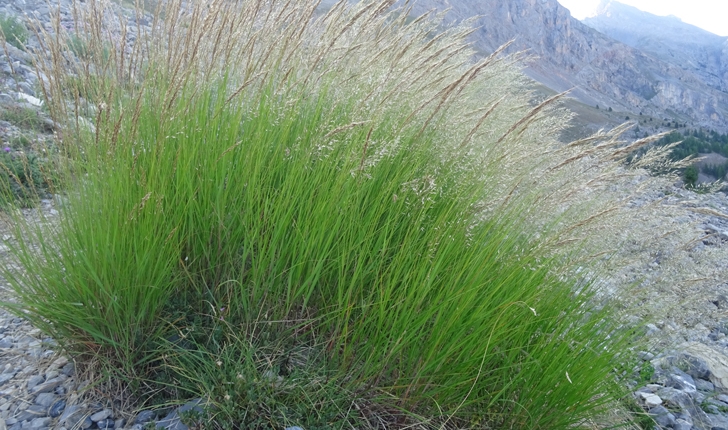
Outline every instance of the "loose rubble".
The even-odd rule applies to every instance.
[[[661,429],[677,429],[681,430],[700,429],[708,429],[713,430],[728,429],[728,395],[726,395],[728,370],[728,361],[717,361],[713,358],[703,359],[702,354],[712,357],[719,357],[700,343],[685,348],[693,353],[685,352],[674,355],[664,354],[651,359],[645,354],[642,376],[647,376],[648,383],[636,389],[634,393],[640,403]]]
[[[157,411],[145,410],[133,414],[128,411],[116,410],[109,405],[87,402],[83,389],[92,383],[78,378],[74,363],[54,350],[57,345],[52,339],[44,337],[41,332],[22,319],[0,310],[0,429],[14,430],[81,429],[125,429],[140,430],[147,428],[178,430],[187,430],[187,426],[181,422],[181,417],[189,411],[203,413],[204,401],[196,398],[174,409]]]

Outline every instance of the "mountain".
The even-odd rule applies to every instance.
[[[537,58],[527,64],[526,74],[553,91],[572,89],[571,96],[592,109],[598,105],[634,115],[686,123],[694,127],[702,126],[722,131],[728,130],[728,95],[720,83],[726,81],[715,73],[721,68],[711,68],[696,60],[696,67],[687,67],[682,60],[673,62],[664,60],[662,56],[625,43],[596,30],[571,17],[570,13],[555,0],[417,0],[412,6],[412,15],[419,15],[431,10],[448,10],[446,20],[458,22],[474,16],[479,16],[475,24],[479,29],[472,35],[475,48],[486,55],[511,40],[515,40],[508,51],[527,51]],[[721,55],[728,59],[728,46],[724,45]],[[714,38],[704,35],[710,46],[714,46]],[[703,47],[702,39],[694,43]]]
[[[722,37],[683,22],[678,18],[673,16],[663,17],[654,15],[615,1],[603,0],[594,16],[583,20],[585,24],[616,40],[655,56],[661,60],[690,71],[701,77],[708,85],[721,91],[728,91],[728,37]]]

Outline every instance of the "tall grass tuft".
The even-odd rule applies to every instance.
[[[416,424],[423,428],[571,428],[585,425],[606,411],[619,394],[614,368],[628,361],[629,335],[593,283],[599,260],[618,239],[595,233],[622,223],[628,197],[619,188],[643,174],[639,159],[628,167],[621,161],[650,140],[625,145],[618,130],[566,145],[555,139],[569,119],[554,97],[532,106],[515,58],[498,53],[476,61],[465,39],[472,30],[466,26],[443,27],[437,15],[408,19],[407,10],[388,11],[394,1],[341,2],[322,14],[314,1],[160,2],[152,23],[136,38],[128,38],[116,5],[90,0],[79,7],[75,32],[68,35],[57,20],[53,33],[38,29],[46,52],[37,66],[48,77],[42,88],[55,121],[64,125],[61,146],[73,181],[55,229],[17,227],[25,239],[12,250],[26,271],[8,274],[20,301],[10,307],[53,336],[69,353],[99,362],[108,374],[126,380],[139,396],[154,390],[161,402],[178,395],[208,398],[211,429],[243,422],[250,428],[274,428],[305,422],[310,428],[345,425],[396,428]],[[85,46],[83,59],[74,56],[68,41]]]
[[[29,34],[27,29],[23,23],[15,17],[11,16],[0,15],[0,37],[2,37],[2,43],[9,43],[16,48],[20,49],[24,49],[24,46],[27,41]]]

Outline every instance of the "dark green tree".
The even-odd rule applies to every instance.
[[[692,188],[696,185],[698,178],[698,169],[695,165],[691,165],[685,169],[684,176],[685,183],[688,188]]]

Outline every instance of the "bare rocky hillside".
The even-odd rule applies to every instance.
[[[706,79],[707,69],[683,67],[621,42],[590,27],[577,20],[555,0],[506,0],[502,1],[450,0],[418,0],[413,7],[413,14],[418,15],[431,10],[449,10],[447,18],[452,21],[459,21],[478,15],[475,25],[479,27],[473,36],[476,48],[486,54],[492,52],[504,43],[515,40],[509,51],[526,51],[536,57],[528,66],[526,74],[554,91],[572,90],[571,95],[588,106],[607,106],[636,115],[642,114],[684,122],[693,127],[706,127],[722,131],[728,129],[728,95],[718,83],[718,78]]]

